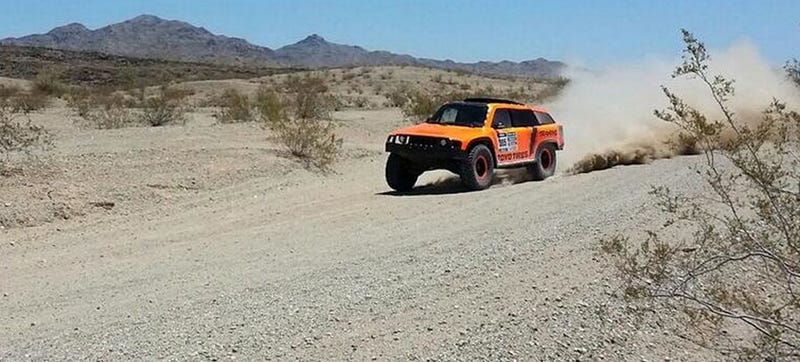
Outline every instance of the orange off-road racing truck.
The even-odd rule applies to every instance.
[[[556,151],[564,148],[563,129],[544,108],[532,106],[508,100],[485,98],[470,98],[461,101],[444,104],[426,122],[391,132],[386,141],[385,150],[390,153],[386,166],[386,181],[391,188],[400,192],[412,190],[421,173],[429,170],[445,169],[459,175],[465,186],[472,190],[482,190],[492,185],[495,169],[526,167],[534,180],[542,180],[554,174],[556,166]]]

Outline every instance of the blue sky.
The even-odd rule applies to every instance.
[[[56,26],[78,21],[92,29],[147,13],[170,19],[184,20],[217,33],[244,38],[256,44],[276,48],[299,40],[312,33],[318,33],[330,41],[360,45],[371,50],[379,49],[425,57],[463,61],[492,60],[522,60],[540,57],[597,66],[651,57],[676,56],[681,47],[678,29],[684,27],[692,31],[712,48],[723,48],[743,39],[753,42],[769,61],[777,65],[790,58],[800,57],[800,0],[704,0],[530,1],[429,1],[331,0],[327,1],[187,0],[162,1],[58,0],[0,0],[4,10],[0,15],[0,38],[45,32]]]

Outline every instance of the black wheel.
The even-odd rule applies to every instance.
[[[529,171],[535,181],[541,181],[551,176],[555,173],[556,165],[556,155],[555,148],[550,143],[542,146],[537,150],[536,163],[532,164],[528,166]]]
[[[402,192],[409,191],[413,188],[420,174],[413,169],[411,162],[396,154],[391,153],[387,161],[385,174],[387,183],[394,190]]]
[[[488,188],[492,184],[494,177],[494,162],[491,151],[485,145],[479,144],[471,149],[467,158],[461,163],[460,172],[461,179],[467,188],[474,190],[482,190]]]

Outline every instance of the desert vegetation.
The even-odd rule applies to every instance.
[[[58,81],[66,84],[97,87],[130,88],[141,86],[159,86],[165,84],[195,80],[218,79],[243,79],[297,71],[293,69],[256,66],[216,64],[195,62],[184,62],[154,59],[124,57],[98,53],[3,45],[0,48],[0,59],[15,59],[0,70],[0,76],[13,78],[35,80],[42,74],[57,76]]]
[[[153,126],[161,126],[171,124],[179,124],[185,122],[185,116],[188,106],[185,99],[192,93],[184,90],[161,86],[156,95],[149,97],[145,97],[141,102],[141,118],[144,123]]]
[[[156,127],[172,124],[180,124],[184,122],[186,112],[192,109],[186,99],[193,92],[168,86],[162,85],[149,93],[144,87],[131,90],[116,90],[104,88],[93,88],[85,86],[73,86],[64,96],[68,107],[76,118],[75,123],[85,128],[110,129],[144,125]]]
[[[219,110],[214,116],[222,123],[250,122],[254,120],[253,105],[249,97],[235,89],[226,89],[219,98]]]
[[[704,114],[668,88],[662,89],[669,102],[669,108],[655,112],[659,118],[677,127],[683,140],[696,144],[702,155],[703,165],[696,170],[707,186],[703,195],[681,193],[664,186],[654,188],[652,192],[664,212],[664,227],[646,232],[643,238],[631,238],[620,235],[605,239],[600,249],[614,260],[626,299],[642,308],[634,309],[642,313],[655,312],[679,316],[690,328],[687,332],[698,343],[740,359],[771,361],[797,359],[800,355],[800,298],[796,292],[800,276],[800,189],[800,115],[780,99],[766,105],[759,122],[748,121],[733,112],[730,103],[735,87],[733,80],[714,73],[709,64],[709,55],[704,45],[689,32],[683,31],[685,46],[682,64],[675,70],[674,77],[689,77],[703,85],[719,111],[719,116]],[[796,62],[787,66],[789,76],[796,80]]]
[[[283,100],[275,92],[263,88],[259,89],[257,100],[260,117],[282,145],[294,156],[298,158],[308,165],[323,170],[328,170],[338,157],[342,146],[342,139],[335,134],[335,125],[331,120],[331,113],[335,100],[328,92],[328,88],[322,78],[307,75],[288,77],[282,88],[287,93]]]
[[[45,150],[52,145],[51,134],[41,126],[34,125],[28,115],[29,111],[17,98],[21,91],[10,87],[0,86],[0,174],[6,175],[13,171],[14,162],[29,157],[33,151]]]

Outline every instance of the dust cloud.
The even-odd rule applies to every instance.
[[[677,149],[668,143],[678,137],[675,127],[656,118],[652,112],[657,109],[665,109],[668,104],[660,86],[666,86],[683,98],[687,103],[710,116],[719,117],[720,113],[707,90],[698,80],[685,77],[674,79],[670,76],[681,60],[677,57],[669,60],[650,59],[630,64],[624,64],[597,71],[576,70],[567,75],[572,80],[560,97],[546,105],[557,120],[565,126],[566,149],[559,154],[560,171],[568,173],[584,173],[622,165],[648,163],[652,160],[697,152],[690,148]],[[748,41],[742,41],[722,51],[711,51],[711,72],[735,80],[734,85],[736,92],[729,103],[741,122],[754,123],[759,121],[761,112],[775,98],[786,100],[798,97],[798,92],[780,67],[771,65],[763,59],[756,47]]]

